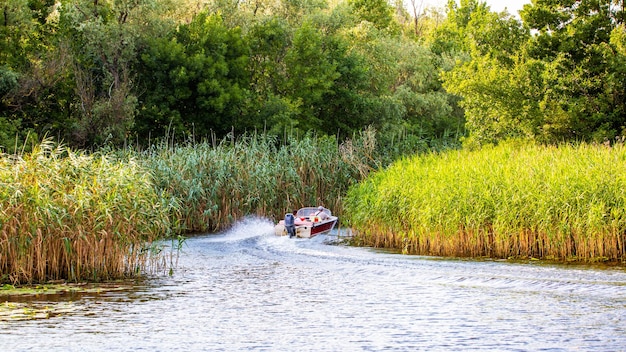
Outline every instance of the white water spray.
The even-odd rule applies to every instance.
[[[274,224],[269,219],[253,216],[248,216],[234,224],[231,228],[224,231],[222,236],[220,236],[222,241],[237,241],[249,238],[273,234],[274,228]]]

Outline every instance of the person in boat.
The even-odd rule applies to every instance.
[[[295,226],[295,219],[294,214],[288,212],[285,216],[284,222],[285,228],[290,238],[294,237],[296,235]]]
[[[324,208],[323,206],[319,206],[317,211],[315,212],[314,216],[315,216],[319,217],[322,221],[327,219],[328,217],[328,215],[325,211],[324,213]]]

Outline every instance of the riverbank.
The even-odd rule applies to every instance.
[[[256,135],[224,140],[218,143],[195,143],[173,146],[166,143],[144,151],[130,150],[102,151],[90,154],[77,152],[45,140],[30,153],[12,155],[0,154],[0,236],[0,284],[29,284],[60,280],[72,282],[98,282],[135,277],[173,265],[172,252],[178,251],[184,240],[180,235],[196,232],[212,232],[225,229],[244,216],[253,215],[275,218],[305,205],[323,205],[340,214],[343,196],[349,187],[367,175],[382,157],[377,150],[374,132],[366,131],[353,139],[341,143],[332,137],[307,137],[280,143],[273,137]],[[163,238],[172,238],[171,246],[167,241]]]
[[[626,172],[626,148],[621,144],[611,147],[590,145],[550,147],[508,144],[476,151],[453,151],[424,154],[402,160],[383,170],[384,166],[396,156],[387,145],[380,149],[373,133],[369,131],[341,143],[331,137],[309,137],[280,143],[269,136],[251,136],[214,143],[195,143],[179,146],[164,145],[144,151],[129,150],[88,153],[73,151],[46,141],[25,155],[0,155],[0,284],[32,284],[60,280],[71,282],[99,282],[136,277],[173,267],[186,233],[220,231],[249,214],[278,220],[286,211],[318,203],[331,209],[356,232],[351,244],[396,249],[403,253],[458,257],[535,258],[545,260],[593,262],[624,262],[626,223]],[[373,170],[382,170],[360,183]]]
[[[509,143],[476,151],[465,150],[426,154],[403,159],[387,169],[374,173],[365,181],[351,189],[345,200],[345,211],[356,234],[355,243],[368,246],[399,249],[404,253],[442,256],[508,258],[535,258],[544,260],[623,263],[626,259],[626,172],[626,149],[623,144],[614,145],[542,146],[530,144]]]

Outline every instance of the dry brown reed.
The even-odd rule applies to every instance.
[[[150,174],[133,160],[117,161],[108,155],[78,153],[45,140],[30,153],[22,155],[0,155],[0,282],[16,284],[43,282],[51,280],[87,281],[97,281],[141,275],[152,263],[150,243],[170,230],[169,206],[161,201],[153,186]]]

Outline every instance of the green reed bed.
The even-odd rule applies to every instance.
[[[345,209],[362,245],[395,248],[407,253],[447,256],[460,256],[506,258],[531,258],[586,261],[626,261],[626,148],[622,143],[614,146],[590,145],[548,147],[533,145],[517,145],[512,143],[475,151],[453,151],[423,155],[401,160],[385,170],[373,174],[364,182],[352,188],[345,199]]]
[[[82,281],[98,281],[140,275],[149,266],[154,264],[150,243],[160,236],[167,234],[171,227],[170,221],[171,205],[166,203],[153,185],[150,173],[131,158],[121,161],[107,155],[97,153],[89,155],[54,145],[45,140],[30,153],[22,155],[0,155],[0,282],[18,284],[59,280]]]
[[[167,253],[162,252],[162,238],[173,237],[172,252],[181,248],[186,233],[223,230],[244,216],[255,215],[276,219],[282,218],[285,213],[304,206],[324,205],[341,216],[343,197],[349,188],[379,165],[385,148],[376,147],[375,131],[367,130],[352,139],[340,142],[336,138],[311,136],[279,142],[276,138],[264,134],[225,139],[219,143],[192,143],[175,146],[166,143],[142,152],[131,150],[102,151],[90,154],[69,150],[45,140],[30,153],[15,155],[0,154],[0,283],[20,284],[45,282],[55,280],[84,281],[100,281],[140,275],[149,269],[167,265]],[[171,262],[174,254],[169,252]]]
[[[224,229],[243,216],[256,215],[279,219],[287,212],[305,206],[323,205],[336,212],[340,212],[343,196],[349,187],[369,171],[369,156],[374,149],[373,135],[364,134],[355,140],[340,144],[334,137],[307,137],[280,143],[275,138],[265,135],[244,136],[236,140],[226,139],[219,143],[191,143],[187,145],[170,147],[162,146],[146,152],[143,158],[146,167],[152,170],[157,188],[179,202],[180,220],[176,230],[180,232],[215,231]]]

